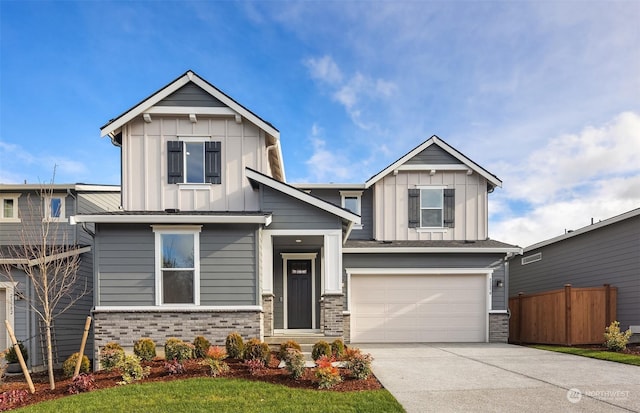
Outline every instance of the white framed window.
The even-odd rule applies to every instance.
[[[211,141],[203,137],[188,137],[181,140],[167,142],[167,152],[168,184],[221,184],[221,141]]]
[[[361,215],[361,203],[362,191],[340,191],[341,199],[341,207],[350,211],[357,215]],[[353,228],[356,229],[361,229],[364,227],[360,224],[361,225],[354,225]]]
[[[156,305],[200,305],[200,249],[199,236],[202,226],[182,226],[178,227],[164,226],[153,226],[155,237],[156,265]]]
[[[443,206],[444,208],[443,188],[420,188],[420,227],[425,228],[441,228],[444,226],[443,221]]]
[[[408,228],[414,228],[418,231],[445,231],[449,228],[454,228],[455,224],[455,188],[450,188],[443,186],[419,186],[415,188],[409,188],[408,193]]]
[[[22,194],[0,194],[0,222],[20,222],[18,211],[18,199]]]
[[[65,210],[65,206],[66,196],[58,196],[54,195],[45,197],[44,202],[44,211],[45,213],[44,220],[57,221],[66,221]]]

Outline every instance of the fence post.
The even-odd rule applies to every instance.
[[[517,342],[522,345],[522,300],[523,292],[519,292],[518,295],[518,310],[517,327],[518,325],[517,332]]]
[[[611,303],[611,291],[610,284],[604,284],[605,292],[605,327],[609,326],[612,322],[611,317],[611,313],[610,309]]]
[[[572,345],[572,337],[571,333],[572,323],[572,318],[571,309],[572,303],[571,288],[571,284],[565,284],[564,288],[565,290],[565,345],[570,346]]]

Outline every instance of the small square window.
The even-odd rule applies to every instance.
[[[56,196],[52,196],[45,199],[45,220],[65,220],[65,197]]]
[[[20,222],[18,214],[18,199],[21,194],[2,194],[0,197],[0,221],[9,222]]]
[[[362,191],[340,191],[341,197],[341,204],[342,208],[346,209],[357,215],[361,215],[361,203]],[[354,225],[353,229],[362,229],[362,225]]]

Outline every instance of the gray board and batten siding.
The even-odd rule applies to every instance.
[[[453,253],[387,253],[375,254],[369,253],[365,254],[351,253],[343,254],[343,268],[389,268],[392,275],[393,269],[410,268],[493,268],[492,305],[492,310],[507,310],[507,299],[505,294],[507,287],[507,281],[501,289],[495,286],[497,279],[506,280],[505,273],[506,269],[503,260],[505,254],[478,253],[468,254],[463,252],[459,254]],[[343,276],[343,283],[347,284],[347,275],[345,270]]]
[[[515,296],[520,292],[527,294],[560,289],[566,284],[570,284],[574,287],[595,287],[609,284],[617,288],[617,317],[622,329],[627,329],[631,325],[640,325],[640,214],[636,216],[583,233],[534,249],[525,249],[524,255],[514,257],[510,262],[510,296]],[[541,253],[541,259],[522,266],[522,259],[537,253]]]
[[[156,104],[156,106],[185,107],[227,107],[224,103],[208,93],[198,86],[193,83],[189,82]]]
[[[418,164],[433,165],[456,164],[461,164],[460,160],[459,160],[452,155],[447,152],[437,145],[433,144],[435,145],[431,145],[407,161],[405,164]]]
[[[98,224],[99,235],[96,242],[96,259],[98,263],[98,274],[99,292],[97,306],[155,306],[155,236],[150,225],[132,225]],[[206,306],[258,305],[257,282],[257,226],[245,224],[227,225],[204,225],[200,234],[200,304]]]

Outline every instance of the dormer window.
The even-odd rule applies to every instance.
[[[361,215],[361,201],[362,191],[340,191],[341,199],[341,204],[342,208],[346,209],[354,213],[354,214]],[[354,225],[354,229],[362,229],[362,225]]]
[[[189,140],[175,141],[167,141],[167,155],[168,184],[179,184],[183,183],[192,184],[201,184],[206,183],[217,184],[221,184],[221,142],[217,141],[206,141],[201,138],[189,138]]]

